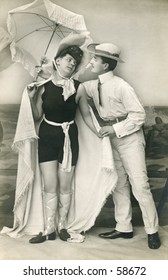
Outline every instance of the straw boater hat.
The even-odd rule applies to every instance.
[[[117,61],[121,63],[125,62],[119,58],[121,50],[115,45],[111,43],[106,43],[98,44],[92,43],[94,44],[89,44],[88,47],[87,46],[89,52],[94,54],[100,56],[106,57]]]

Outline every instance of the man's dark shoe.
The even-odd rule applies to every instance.
[[[148,234],[148,245],[150,249],[158,249],[161,245],[160,239],[157,231],[156,233],[152,234]]]
[[[109,239],[113,239],[122,238],[129,239],[133,237],[133,232],[120,232],[116,230],[114,230],[110,232],[101,233],[100,232],[99,237]]]

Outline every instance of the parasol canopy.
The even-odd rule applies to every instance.
[[[25,69],[29,71],[30,75],[34,77],[36,74],[35,66],[40,65],[40,63],[46,63],[45,59],[40,59],[45,56],[50,60],[54,57],[57,51],[60,41],[65,37],[72,33],[82,34],[87,33],[87,29],[84,20],[83,16],[72,12],[61,7],[48,0],[36,0],[30,4],[19,7],[8,12],[8,16],[7,23],[8,31],[12,38],[12,43],[11,41],[10,48],[13,61],[22,63]],[[87,45],[91,39],[87,35],[88,41]]]
[[[11,57],[9,47],[10,42],[11,44],[11,40],[12,40],[10,35],[4,28],[0,27],[0,72],[7,68],[11,63]]]

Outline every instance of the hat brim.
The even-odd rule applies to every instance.
[[[58,57],[62,50],[63,50],[68,47],[72,45],[77,45],[75,46],[81,47],[84,43],[86,39],[86,36],[82,34],[69,34],[69,35],[62,39],[62,41],[61,41],[56,54],[55,57]]]
[[[87,53],[88,53],[86,47],[92,41],[89,35],[90,34],[81,33],[79,34],[70,34],[64,38],[63,37],[62,41],[61,41],[57,51],[54,59],[59,57],[59,55],[63,50],[72,45],[76,45],[76,46],[80,47],[83,52],[83,57],[80,64],[78,66],[75,71],[75,72],[79,72],[79,70],[82,74],[82,68],[86,68],[84,67],[89,63],[90,59],[90,58]]]
[[[87,47],[88,51],[93,54],[100,56],[106,57],[117,61],[121,63],[124,63],[124,61],[120,59],[120,58],[109,53],[105,51],[103,51],[96,49],[96,45],[97,46],[100,44],[93,43],[91,45],[90,43]]]

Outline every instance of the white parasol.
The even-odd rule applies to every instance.
[[[8,12],[8,16],[7,23],[8,31],[12,38],[12,41],[10,47],[12,58],[13,61],[22,63],[27,71],[28,70],[31,76],[35,77],[36,73],[35,67],[41,64],[46,63],[46,56],[49,60],[54,57],[57,51],[58,47],[60,41],[69,34],[74,33],[87,33],[87,29],[84,20],[83,16],[72,12],[61,7],[55,4],[48,0],[36,0],[30,4],[19,7]],[[90,40],[88,35],[88,40]]]

